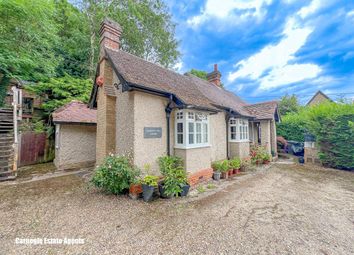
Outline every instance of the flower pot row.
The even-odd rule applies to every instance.
[[[170,195],[166,194],[166,190],[163,182],[159,182],[161,183],[158,183],[158,188],[155,187],[157,186],[146,185],[148,184],[142,184],[142,187],[143,199],[145,202],[149,202],[153,200],[155,194],[160,196],[162,198],[168,199],[173,197],[173,195]],[[182,197],[187,196],[189,192],[190,186],[189,184],[185,184],[180,187],[181,188],[181,192],[180,192],[175,196],[180,196]]]
[[[216,170],[213,174],[213,179],[219,181],[217,180],[223,179],[227,179],[232,176],[240,173],[240,169],[229,169],[231,170],[221,172],[217,171]]]

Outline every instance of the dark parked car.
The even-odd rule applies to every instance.
[[[298,156],[303,156],[304,154],[304,144],[303,142],[293,141],[287,141],[287,153],[289,153]]]

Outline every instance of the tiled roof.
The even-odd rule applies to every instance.
[[[129,83],[138,85],[163,92],[172,93],[187,105],[206,108],[214,110],[220,110],[220,107],[230,108],[241,115],[249,117],[256,117],[259,119],[270,119],[274,117],[276,108],[273,104],[269,105],[270,102],[261,104],[249,105],[233,93],[204,80],[192,75],[182,75],[128,53],[121,50],[113,50],[105,47],[108,58],[113,65],[115,70],[121,75],[123,79]]]
[[[55,122],[68,123],[81,123],[96,124],[96,111],[97,110],[88,108],[87,105],[79,101],[71,101],[71,102],[61,107],[52,113],[54,123]]]
[[[258,119],[262,120],[263,119],[273,119],[276,112],[278,103],[275,101],[268,101],[270,102],[265,102],[248,105],[244,106],[244,108]]]

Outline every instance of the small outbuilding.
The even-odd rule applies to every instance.
[[[63,170],[74,169],[84,167],[89,167],[94,165],[96,160],[96,110],[88,108],[87,105],[79,101],[73,101],[53,112],[53,119],[55,126],[55,155],[54,164],[58,169]]]

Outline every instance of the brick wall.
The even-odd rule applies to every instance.
[[[102,162],[103,158],[109,154],[110,152],[115,153],[116,135],[116,97],[112,96],[107,96],[103,88],[99,88],[97,104],[97,131],[96,154],[96,163],[98,164]],[[113,82],[113,71],[111,67],[107,61],[103,60],[100,64],[100,68],[101,72],[100,75],[104,77],[104,86],[111,86]]]
[[[212,168],[209,168],[201,170],[189,175],[188,178],[188,182],[192,187],[196,185],[201,182],[210,180],[212,178],[213,174],[213,170]]]

